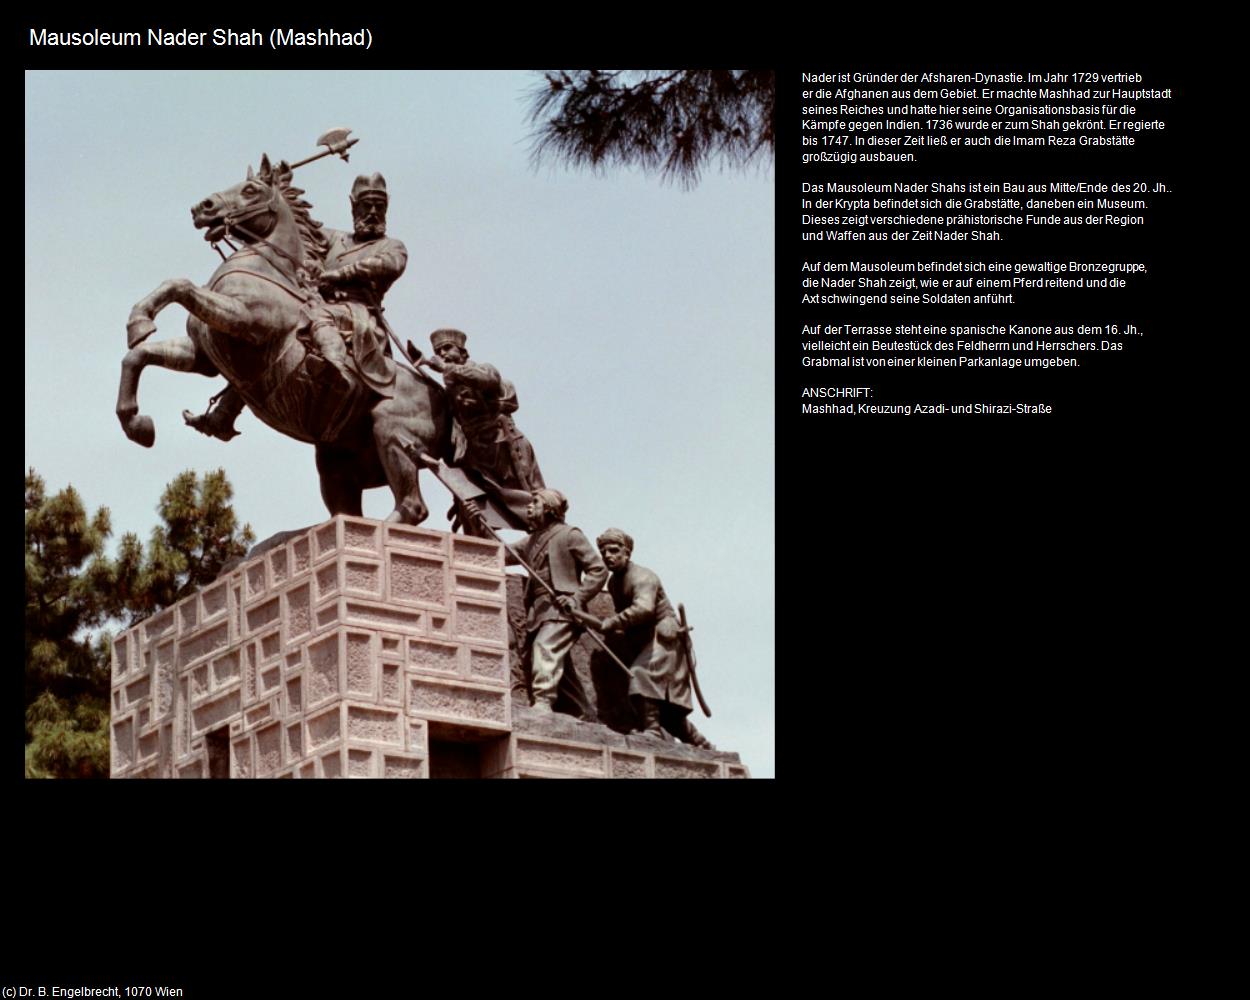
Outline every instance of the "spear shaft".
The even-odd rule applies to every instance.
[[[336,154],[341,156],[344,161],[348,161],[349,157],[346,150],[358,142],[359,138],[346,139],[345,135],[348,130],[344,130],[344,138],[338,141],[329,142],[327,149],[290,165],[292,170],[326,156]]]

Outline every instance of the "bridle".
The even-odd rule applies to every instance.
[[[298,287],[304,283],[297,278],[303,265],[290,254],[243,224],[266,212],[278,215],[277,200],[282,197],[278,184],[269,185],[271,192],[269,200],[246,209],[229,213],[221,221],[224,228],[221,239],[237,253],[239,249],[230,240],[231,232],[237,232],[250,239],[249,246],[266,259],[265,255],[260,253],[259,247],[267,247],[283,257],[293,265],[293,273],[289,273],[272,260],[268,261],[282,275]],[[223,262],[227,260],[226,256],[220,249],[218,242],[214,241],[210,246],[217,251]]]

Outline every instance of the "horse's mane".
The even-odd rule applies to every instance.
[[[321,232],[324,224],[312,218],[309,211],[313,206],[301,197],[306,192],[292,184],[293,172],[284,160],[273,169],[272,176],[294,216],[301,238],[305,255],[313,257],[320,263],[324,263],[329,249],[329,239]]]

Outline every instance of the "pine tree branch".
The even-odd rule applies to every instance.
[[[636,166],[689,188],[698,182],[702,169],[713,159],[739,169],[773,154],[775,81],[774,71],[682,70],[629,73],[596,70],[570,71],[549,71],[531,94],[530,121],[537,126],[532,135],[532,160],[537,164],[546,159],[599,170],[607,166]]]

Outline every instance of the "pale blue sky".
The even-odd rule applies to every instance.
[[[690,615],[712,719],[694,718],[718,747],[737,751],[759,778],[774,775],[774,186],[771,168],[723,173],[714,166],[692,192],[627,169],[593,173],[530,165],[526,94],[536,77],[529,73],[273,72],[36,72],[26,74],[25,458],[56,490],[72,482],[90,506],[108,505],[116,531],[151,532],[162,487],[181,470],[224,467],[235,489],[235,509],[259,537],[325,520],[311,447],[282,437],[246,412],[230,444],[204,438],[181,423],[181,409],[200,411],[225,381],[150,368],[140,387],[140,408],[157,422],[157,443],[146,450],[126,439],[113,413],[129,308],[164,279],[182,276],[203,284],[220,260],[190,223],[191,204],[238,182],[263,153],[293,161],[311,155],[322,131],[344,124],[360,139],[348,164],[331,157],[298,169],[297,181],[326,227],[351,229],[348,190],[357,173],[382,171],[390,190],[389,233],[408,245],[409,267],[387,296],[387,317],[397,332],[428,350],[428,332],[443,325],[464,329],[474,358],[493,364],[518,387],[518,424],[534,444],[546,481],[571,497],[569,520],[592,536],[613,525],[636,537],[635,560],[655,570]],[[445,528],[446,492],[428,475],[422,485],[433,527]],[[187,314],[175,305],[159,315],[157,338],[182,335]],[[383,518],[392,507],[388,489],[366,493],[365,515]]]

